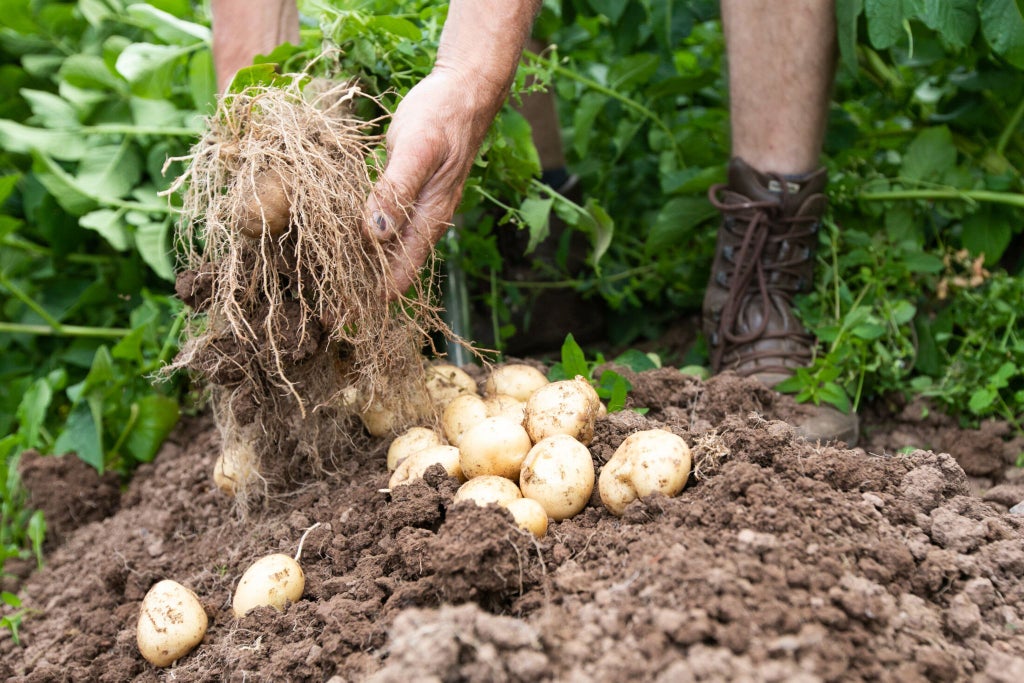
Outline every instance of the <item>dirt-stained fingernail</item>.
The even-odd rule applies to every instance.
[[[382,213],[378,211],[374,211],[371,218],[374,226],[378,233],[385,234],[390,230],[390,224],[387,217]]]

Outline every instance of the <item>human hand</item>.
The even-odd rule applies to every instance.
[[[388,298],[397,298],[414,282],[436,243],[445,232],[461,199],[464,184],[488,129],[503,101],[505,94],[470,82],[455,69],[439,66],[409,91],[397,108],[386,136],[387,163],[367,202],[368,231],[373,238],[389,242],[389,260],[391,279]]]

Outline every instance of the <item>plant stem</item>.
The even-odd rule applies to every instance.
[[[74,131],[86,134],[109,134],[132,135],[150,135],[164,137],[197,137],[203,132],[192,128],[183,127],[141,126],[129,124],[101,124],[92,126],[86,126]]]
[[[52,249],[36,244],[17,235],[5,235],[0,242],[3,246],[15,248],[40,256],[56,257]],[[69,253],[59,257],[73,263],[98,264],[105,264],[113,262],[113,257],[100,255],[88,254]]]
[[[964,190],[952,189],[898,190],[875,192],[862,192],[856,195],[858,199],[866,201],[930,200],[962,200],[970,203],[981,202],[1004,204],[1024,209],[1024,194],[978,190]]]
[[[27,324],[4,322],[0,322],[0,333],[19,334],[28,334],[44,336],[78,337],[87,338],[120,338],[129,334],[133,330],[125,328],[93,327],[70,325],[62,325],[58,322],[56,327],[44,325]]]
[[[995,153],[1000,156],[1004,156],[1005,149],[1024,116],[1024,99],[1022,99],[1011,116],[1009,121],[1002,132],[995,147]]]
[[[53,329],[59,331],[63,325],[38,303],[5,276],[0,273],[0,286],[6,289],[13,295],[41,318]]]

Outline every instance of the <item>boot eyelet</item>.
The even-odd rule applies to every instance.
[[[715,332],[710,335],[709,343],[713,346],[719,346],[719,336],[717,332]]]
[[[733,259],[734,250],[731,245],[723,246],[722,253],[727,260],[732,261]]]
[[[720,271],[715,275],[715,280],[718,285],[722,287],[728,287],[728,277],[725,271]]]

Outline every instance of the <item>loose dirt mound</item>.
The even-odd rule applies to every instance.
[[[650,408],[649,414],[617,413],[602,421],[591,450],[599,467],[629,432],[664,425],[693,443],[705,467],[679,497],[641,500],[616,519],[595,502],[574,519],[555,523],[540,542],[514,528],[506,511],[451,505],[455,484],[435,468],[424,481],[387,496],[383,442],[366,439],[338,457],[339,472],[270,503],[267,510],[242,522],[210,480],[218,437],[207,420],[189,423],[133,481],[114,515],[74,530],[21,591],[34,613],[22,625],[23,647],[0,641],[0,678],[14,681],[151,680],[228,681],[615,681],[1024,680],[1024,519],[972,495],[965,471],[952,456],[923,450],[898,454],[870,429],[869,451],[819,447],[800,441],[778,420],[792,405],[750,382],[727,376],[702,383],[668,369],[634,376],[634,401]],[[198,592],[212,621],[203,644],[168,670],[147,665],[134,646],[139,603],[151,584],[171,577]],[[263,608],[238,621],[230,616],[230,592],[250,560],[272,551],[293,553],[302,531],[318,521],[305,544],[306,594],[282,613]],[[987,443],[1005,471],[1004,441]]]

